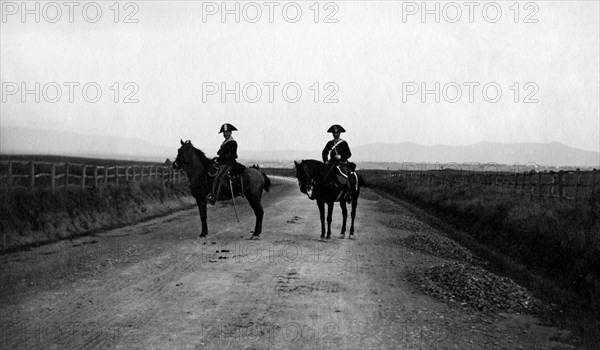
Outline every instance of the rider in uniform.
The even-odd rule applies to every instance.
[[[238,131],[235,127],[227,122],[221,126],[219,133],[223,133],[225,139],[221,145],[217,153],[218,157],[213,158],[213,166],[217,172],[209,173],[209,176],[213,176],[212,189],[211,193],[208,196],[208,200],[210,204],[214,205],[219,195],[221,186],[221,180],[223,176],[232,170],[235,170],[237,155],[237,143],[232,136],[232,131]]]
[[[351,154],[348,143],[344,140],[340,138],[340,134],[346,130],[339,125],[335,124],[326,131],[333,134],[333,139],[328,142],[322,152],[322,156],[324,163],[337,168],[341,174],[341,176],[336,176],[338,183],[346,192],[345,200],[349,203],[352,201],[351,189],[354,181],[353,176],[350,176],[349,165],[352,165],[347,161],[351,156]],[[342,177],[344,178],[344,181],[340,181]]]

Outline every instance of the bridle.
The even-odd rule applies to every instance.
[[[182,160],[180,160],[179,153],[178,151],[178,154],[173,164],[173,168],[180,171],[180,174],[184,172],[188,174],[190,173],[189,169],[190,170],[196,169],[202,167],[202,164],[189,164],[186,162]]]
[[[305,188],[305,192],[309,198],[309,199],[313,200],[312,194],[314,186],[315,188],[316,181],[314,177],[310,171],[308,170],[304,164],[302,164],[302,170],[304,173],[304,182],[306,182]]]

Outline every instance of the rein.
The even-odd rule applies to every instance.
[[[314,186],[314,185],[316,182],[316,181],[312,173],[307,169],[306,165],[304,165],[303,168],[305,174],[307,185]],[[309,180],[310,178],[310,182]]]

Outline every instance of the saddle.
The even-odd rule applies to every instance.
[[[240,164],[236,161],[231,164],[223,164],[219,165],[215,160],[212,165],[212,169],[207,173],[214,183],[214,181],[219,181],[216,187],[217,189],[218,196],[217,200],[231,199],[232,188],[234,196],[243,196],[244,188],[243,180],[241,176],[246,168],[244,165]],[[226,167],[229,169],[222,169]]]
[[[340,161],[338,164],[334,165],[337,170],[336,176],[337,180],[336,187],[340,187],[340,184],[344,183],[348,180],[353,187],[357,190],[358,177],[355,171],[356,167],[356,164],[348,161],[344,163]],[[340,165],[345,166],[347,170],[347,174],[341,169]]]

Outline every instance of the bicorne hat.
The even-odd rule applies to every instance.
[[[341,126],[337,124],[333,124],[327,131],[329,133],[339,132],[341,133],[346,132],[344,128]]]
[[[235,126],[234,126],[228,123],[226,123],[221,126],[219,133],[221,133],[225,131],[237,131],[237,127],[236,129]]]

